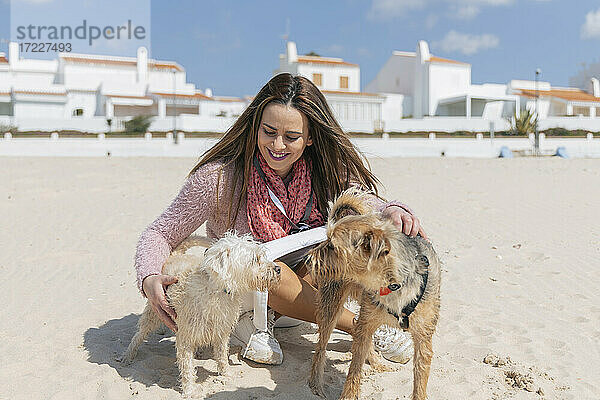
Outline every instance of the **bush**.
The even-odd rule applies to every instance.
[[[146,133],[151,124],[153,116],[144,115],[140,115],[134,117],[128,121],[123,122],[125,133]]]
[[[18,127],[14,125],[8,125],[0,123],[0,135],[2,135],[7,132],[9,132],[14,135],[14,134],[18,132]]]
[[[534,133],[537,122],[537,118],[536,114],[532,112],[528,109],[521,111],[519,116],[517,118],[516,113],[508,120],[511,126],[513,135],[524,136],[528,136],[529,133]]]
[[[592,133],[590,131],[584,130],[570,130],[560,127],[556,127],[558,128],[550,128],[546,130],[544,132],[546,136],[564,136],[585,137],[588,133]]]

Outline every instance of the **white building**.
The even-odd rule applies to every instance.
[[[274,75],[286,72],[303,76],[309,79],[321,90],[337,119],[345,130],[355,131],[370,132],[383,129],[383,121],[386,117],[387,107],[387,96],[379,94],[360,92],[360,65],[347,62],[340,58],[298,55],[297,48],[294,42],[288,41],[286,54],[279,54],[279,68],[274,71]]]
[[[432,55],[426,42],[420,40],[415,52],[394,51],[373,80],[361,91],[360,66],[338,58],[298,55],[295,42],[287,42],[286,53],[279,56],[279,67],[274,73],[290,72],[310,78],[321,90],[344,130],[354,132],[466,131],[507,130],[509,118],[525,109],[539,112],[541,129],[556,127],[600,131],[600,85],[597,79],[588,77],[593,70],[586,70],[587,83],[585,88],[567,88],[553,87],[547,82],[513,80],[506,84],[471,84],[471,64]],[[66,131],[103,132],[121,129],[124,121],[138,115],[153,116],[150,131],[225,132],[244,110],[250,99],[213,96],[211,89],[200,90],[187,81],[185,69],[177,62],[149,59],[146,48],[139,48],[136,57],[125,57],[62,53],[53,61],[20,58],[18,43],[9,43],[9,55],[0,52],[0,126],[12,125],[23,131]]]
[[[402,96],[402,117],[422,118],[429,116],[447,116],[480,117],[491,120],[498,119],[511,115],[519,106],[519,96],[507,93],[507,86],[494,84],[475,85],[471,84],[471,64],[435,56],[430,53],[427,42],[419,41],[416,52],[394,51],[372,82],[366,86],[365,91],[381,93],[394,93]]]
[[[600,89],[597,79],[593,78],[589,81],[588,89],[551,87],[550,83],[519,80],[513,80],[507,84],[471,84],[471,64],[437,57],[430,53],[427,42],[420,41],[415,52],[394,51],[372,82],[366,86],[365,91],[385,94],[392,93],[402,96],[402,117],[422,118],[431,117],[462,117],[468,119],[481,119],[495,121],[505,120],[525,109],[535,112],[536,96],[540,120],[549,118],[569,116],[581,116],[593,118],[600,113]]]
[[[120,129],[123,121],[138,115],[149,115],[154,117],[150,130],[171,130],[174,123],[186,130],[207,130],[205,120],[218,117],[229,120],[240,115],[247,103],[244,99],[213,96],[209,88],[204,91],[196,89],[195,84],[187,83],[185,69],[176,62],[149,59],[145,48],[139,47],[136,57],[126,57],[65,53],[60,53],[58,59],[52,60],[23,59],[19,55],[18,43],[10,43],[8,59],[4,53],[0,53],[0,123],[17,125],[20,130],[49,130],[70,129],[101,132],[107,130],[109,119],[113,129]],[[182,122],[172,120],[174,116],[181,116]]]
[[[570,117],[574,116],[594,118],[600,117],[600,82],[595,78],[591,78],[588,84],[588,89],[584,90],[579,88],[565,87],[553,87],[547,82],[534,82],[530,81],[514,80],[509,83],[509,91],[520,96],[525,108],[529,109],[535,112],[537,98],[537,105],[539,112],[540,119],[556,117]]]

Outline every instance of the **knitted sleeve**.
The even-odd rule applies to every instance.
[[[204,223],[213,212],[216,204],[217,184],[220,166],[215,163],[211,163],[203,166],[187,179],[178,194],[166,210],[143,231],[137,244],[135,259],[135,267],[137,274],[137,286],[142,293],[142,282],[147,276],[161,273],[162,266],[170,254],[172,250]]]
[[[403,203],[395,200],[389,201],[385,201],[380,198],[371,192],[367,195],[373,209],[378,212],[382,212],[389,207],[396,206],[401,208],[412,215],[414,215],[413,210]],[[362,186],[357,182],[351,182],[350,185],[352,187],[361,188]]]

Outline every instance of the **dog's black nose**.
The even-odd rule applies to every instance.
[[[281,267],[280,266],[276,264],[274,268],[275,272],[278,274],[280,274],[281,270]]]

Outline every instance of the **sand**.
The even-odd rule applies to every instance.
[[[441,317],[434,341],[435,353],[429,387],[429,399],[600,399],[600,160],[524,159],[440,159],[371,159],[372,165],[390,197],[400,199],[415,208],[444,262]],[[195,159],[125,158],[0,158],[0,213],[3,227],[0,231],[0,288],[3,300],[0,327],[0,399],[180,399],[172,334],[152,335],[131,366],[124,366],[115,360],[129,342],[145,302],[136,289],[132,260],[139,233],[165,208],[177,192]],[[276,331],[286,357],[282,366],[267,367],[239,360],[234,350],[230,357],[233,378],[224,379],[215,375],[215,363],[203,352],[198,359],[198,381],[203,383],[204,393],[209,399],[315,399],[305,384],[316,334],[314,327],[309,324]],[[363,399],[407,399],[412,389],[411,363],[392,372],[372,374],[366,367],[362,395]],[[328,399],[339,396],[349,363],[350,336],[335,333],[329,346],[326,376]]]

